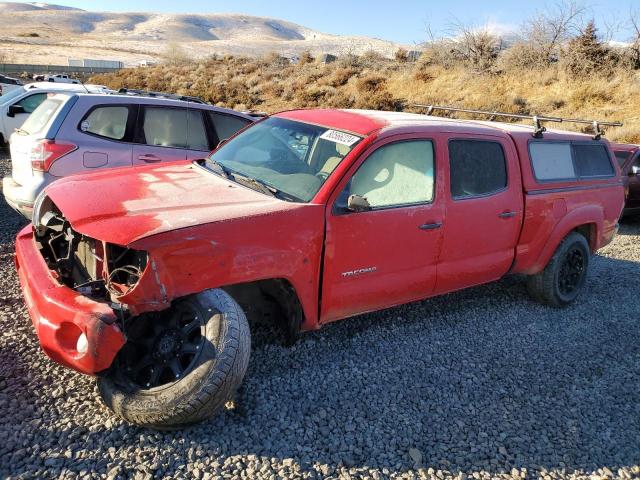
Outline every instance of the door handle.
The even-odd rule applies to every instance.
[[[433,223],[426,223],[422,225],[419,226],[419,229],[424,230],[431,230],[439,228],[442,226],[442,222],[437,222]]]
[[[145,162],[150,163],[160,162],[161,160],[162,159],[152,154],[143,154],[138,157],[138,159]]]
[[[506,211],[499,214],[497,215],[501,218],[506,219],[511,218],[516,216],[516,212],[510,211]]]

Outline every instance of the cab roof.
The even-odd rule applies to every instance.
[[[365,136],[380,130],[387,132],[397,129],[405,129],[409,127],[418,127],[430,130],[440,130],[495,135],[500,133],[507,134],[513,137],[531,137],[534,130],[532,125],[507,123],[489,121],[454,119],[413,113],[347,109],[310,109],[308,110],[294,110],[282,112],[274,116],[291,119],[338,129]],[[586,140],[592,140],[592,135],[553,129],[549,127],[544,137],[556,139],[560,138]]]

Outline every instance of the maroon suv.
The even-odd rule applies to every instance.
[[[611,144],[613,150],[621,170],[625,187],[625,205],[622,216],[640,214],[640,145],[628,144]]]

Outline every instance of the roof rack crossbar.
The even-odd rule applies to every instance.
[[[191,96],[180,95],[162,92],[148,91],[140,89],[134,89],[122,88],[118,90],[118,94],[133,95],[144,96],[154,98],[163,98],[203,104],[207,103],[199,97]]]
[[[569,123],[588,124],[593,126],[595,140],[599,140],[605,132],[599,127],[604,126],[622,126],[624,123],[617,121],[604,121],[581,119],[556,117],[537,115],[530,115],[493,111],[489,111],[446,106],[417,104],[413,104],[414,107],[423,108],[427,109],[427,115],[431,115],[435,110],[468,113],[482,115],[488,115],[490,121],[494,121],[497,117],[523,119],[528,119],[533,121],[534,127],[533,137],[540,138],[546,129],[540,122]]]

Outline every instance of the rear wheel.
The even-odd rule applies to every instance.
[[[233,395],[241,383],[247,367],[250,353],[250,334],[246,317],[232,297],[217,288],[176,301],[169,309],[162,312],[143,315],[131,320],[126,329],[127,343],[118,355],[109,374],[98,380],[99,392],[105,404],[121,417],[131,423],[159,429],[174,429],[198,422],[215,414]]]
[[[584,236],[576,232],[572,232],[562,241],[555,253],[543,271],[533,276],[529,277],[527,286],[532,297],[542,303],[557,307],[562,307],[568,305],[576,299],[585,283],[590,257],[590,249]]]

